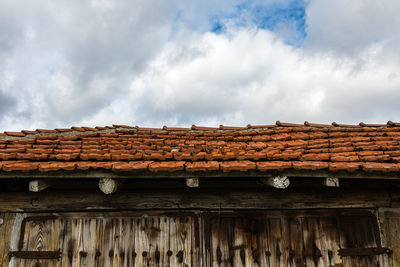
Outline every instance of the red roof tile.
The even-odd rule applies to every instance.
[[[35,131],[9,132],[0,135],[0,166],[2,171],[66,171],[96,169],[110,169],[114,171],[185,171],[189,172],[206,171],[247,171],[251,170],[266,171],[281,171],[286,169],[305,170],[327,169],[331,171],[398,172],[400,159],[400,123],[390,121],[386,124],[371,124],[347,125],[334,123],[330,125],[309,123],[299,124],[284,123],[277,121],[275,125],[264,125],[241,127],[224,126],[216,127],[205,127],[193,125],[189,128],[165,127],[161,128],[141,128],[136,126],[118,125],[102,127],[73,127],[69,129],[57,129],[53,130],[39,129]]]
[[[9,136],[24,137],[25,135],[25,133],[21,132],[13,132],[8,131],[4,132],[4,133]]]
[[[187,162],[186,165],[186,171],[190,172],[203,171],[218,171],[220,167],[219,166],[219,162],[217,161],[200,161],[198,162]]]
[[[220,167],[222,171],[226,172],[231,171],[242,171],[255,170],[256,168],[256,163],[251,161],[225,161],[220,163]]]
[[[161,162],[154,162],[149,165],[149,169],[151,172],[168,171],[170,172],[184,170],[185,166],[185,162],[183,161],[163,161]]]

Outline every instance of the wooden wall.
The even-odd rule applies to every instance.
[[[383,240],[381,238],[374,210],[307,210],[236,212],[115,212],[98,213],[94,212],[38,214],[25,213],[21,214],[0,214],[4,221],[0,228],[0,237],[7,242],[0,242],[0,266],[9,266],[8,252],[12,250],[27,251],[60,251],[60,259],[24,259],[12,257],[11,266],[183,266],[266,266],[271,267],[302,266],[319,267],[344,266],[389,266],[398,266],[399,254],[399,244],[398,232],[400,224],[400,213],[381,212]],[[394,254],[387,258],[383,255],[359,256],[339,256],[340,249],[379,248],[382,242],[393,250]],[[14,219],[22,216],[26,219],[18,222]],[[21,230],[16,232],[11,229]]]
[[[393,252],[388,258],[389,266],[393,267],[400,266],[400,208],[384,208],[379,210],[379,219],[382,233],[383,245],[390,248]]]
[[[0,266],[8,266],[9,262],[9,258],[8,253],[10,249],[10,243],[13,237],[12,236],[12,230],[16,215],[15,213],[0,213],[0,222],[2,222],[0,225]]]

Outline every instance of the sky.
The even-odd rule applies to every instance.
[[[400,0],[304,0],[256,0],[252,1],[214,0],[189,1],[183,0],[87,0],[38,0],[34,1],[12,0],[0,0],[0,131],[45,128],[64,128],[74,126],[102,126],[116,124],[138,125],[144,127],[180,126],[188,127],[193,124],[203,126],[262,124],[272,124],[276,121],[299,123],[306,121],[318,123],[385,123],[389,120],[400,121],[400,9]]]

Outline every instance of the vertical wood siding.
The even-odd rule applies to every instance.
[[[400,266],[400,208],[391,208],[389,209],[384,209],[380,213],[380,219],[382,230],[382,235],[384,242],[385,246],[391,248],[393,252],[388,258],[388,262],[390,267],[395,267]]]
[[[210,261],[213,266],[247,266],[251,267],[266,266],[270,267],[289,266],[325,267],[332,266],[364,266],[384,266],[383,256],[374,255],[370,256],[345,256],[341,258],[338,254],[339,248],[349,249],[354,248],[373,248],[381,245],[376,218],[368,215],[357,215],[353,216],[341,215],[333,215],[315,216],[299,215],[271,217],[267,215],[248,215],[244,214],[240,216],[225,216],[211,217],[207,220],[210,225],[209,236],[210,243],[208,248]]]
[[[380,234],[376,218],[372,213],[349,211],[293,211],[287,212],[271,211],[252,213],[204,213],[200,215],[187,214],[141,215],[80,213],[74,214],[56,214],[57,217],[44,220],[27,220],[23,230],[22,251],[61,251],[61,259],[26,259],[14,258],[15,266],[141,266],[171,267],[178,266],[215,266],[284,267],[307,266],[329,267],[386,266],[382,255],[343,257],[338,256],[339,249],[372,248],[381,246]],[[386,238],[387,245],[396,252],[389,259],[392,266],[397,266],[399,245],[398,232],[400,228],[400,217],[387,219],[383,225],[384,232],[390,228],[390,238]],[[15,215],[1,214],[4,222],[0,227],[0,236],[6,242],[0,242],[0,266],[8,266],[9,241],[12,237],[9,230]],[[24,214],[28,218],[34,215]]]

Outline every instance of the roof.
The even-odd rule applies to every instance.
[[[239,127],[220,126],[216,128],[195,126],[188,128],[146,128],[121,125],[102,127],[76,127],[50,130],[40,129],[34,131],[8,132],[0,133],[0,173],[48,173],[60,171],[66,172],[95,170],[107,170],[113,172],[187,172],[191,173],[249,171],[259,172],[293,170],[306,170],[310,171],[323,170],[331,172],[343,171],[348,172],[375,172],[394,173],[400,171],[400,123],[374,124],[345,125],[334,123],[328,125],[307,123],[301,124],[282,123],[278,121],[275,125],[266,125]]]

